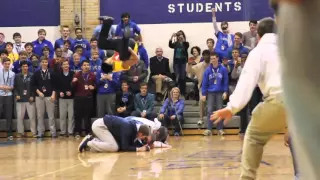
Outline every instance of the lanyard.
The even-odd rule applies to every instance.
[[[7,78],[5,81],[5,72],[3,68],[3,77],[4,85],[10,85],[8,84],[9,78],[9,71],[8,69]]]
[[[86,85],[88,83],[89,75],[90,74],[86,74],[82,73],[83,78],[85,82]]]
[[[218,67],[216,73],[215,71],[212,67],[212,71],[214,75],[214,78],[217,78],[219,72],[219,68]]]
[[[46,80],[49,73],[48,72],[48,68],[44,73],[43,70],[41,70],[41,74],[42,80]]]
[[[28,85],[27,87],[28,83],[29,78],[27,74],[26,76],[22,74],[23,81],[23,85],[24,89],[27,89]]]

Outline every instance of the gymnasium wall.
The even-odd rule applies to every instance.
[[[224,21],[229,21],[230,30],[232,33],[237,32],[244,32],[248,30],[248,21],[253,19],[258,20],[264,17],[272,17],[272,12],[268,5],[268,0],[218,0],[214,1],[208,0],[160,0],[156,1],[144,0],[49,0],[1,0],[3,9],[0,13],[1,20],[0,25],[0,31],[6,35],[6,41],[12,41],[12,34],[15,32],[21,32],[24,41],[34,41],[37,37],[37,30],[43,28],[47,30],[47,39],[53,41],[59,37],[59,24],[66,24],[73,28],[78,26],[83,27],[86,37],[90,38],[94,28],[98,23],[97,17],[100,15],[109,15],[115,17],[115,23],[120,22],[120,16],[122,12],[130,12],[132,20],[136,22],[141,28],[145,46],[147,49],[149,56],[153,56],[155,48],[160,46],[164,48],[164,55],[170,58],[173,56],[173,51],[168,48],[168,43],[169,39],[173,33],[179,30],[185,31],[187,38],[191,46],[197,45],[202,49],[206,49],[206,39],[210,37],[214,37],[213,27],[211,21],[211,8],[215,7],[217,10],[217,19],[219,22]],[[78,14],[81,24],[77,26],[74,22],[74,18]]]

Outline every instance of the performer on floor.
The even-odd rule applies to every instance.
[[[112,26],[114,18],[107,16],[101,16],[100,19],[103,22],[100,34],[99,33],[98,45],[100,49],[111,50],[113,50],[117,52],[110,58],[103,62],[102,66],[102,70],[106,73],[109,73],[113,71],[116,72],[124,70],[128,70],[132,65],[136,64],[139,60],[139,58],[137,54],[137,49],[138,51],[137,45],[133,39],[130,39],[131,31],[130,33],[130,28],[128,27],[124,29],[124,36],[120,38],[109,38],[109,32]]]
[[[216,111],[211,115],[210,119],[218,123],[225,118],[225,124],[231,120],[233,115],[240,111],[248,102],[257,84],[263,93],[264,101],[258,104],[255,108],[252,114],[252,118],[248,126],[244,140],[241,168],[240,180],[252,180],[256,179],[257,172],[262,158],[264,147],[271,138],[274,135],[284,130],[286,126],[286,110],[282,99],[283,91],[281,86],[280,67],[280,59],[277,41],[277,36],[275,33],[276,26],[274,20],[270,18],[267,18],[260,21],[257,32],[258,32],[259,42],[256,48],[252,50],[247,59],[234,92],[230,97],[230,100],[226,108]]]

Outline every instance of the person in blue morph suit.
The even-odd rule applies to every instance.
[[[229,89],[228,87],[229,81],[228,75],[228,71],[223,65],[219,64],[218,60],[219,58],[217,54],[215,53],[211,53],[210,56],[210,65],[205,71],[203,76],[202,85],[202,93],[203,97],[201,97],[202,102],[203,101],[207,100],[207,114],[210,115],[214,110],[214,106],[216,107],[215,109],[218,110],[223,108],[223,102],[227,97],[227,93]],[[206,136],[211,136],[212,134],[213,123],[210,120],[210,116],[206,116],[208,117],[208,125],[207,130],[205,130],[203,134]],[[222,135],[224,134],[223,127],[223,121],[222,121],[217,125],[218,135]]]
[[[220,31],[217,25],[216,12],[214,8],[212,10],[212,20],[214,28],[214,31],[217,38],[217,43],[215,47],[215,54],[216,52],[219,56],[219,58],[221,61],[223,57],[227,57],[227,49],[233,45],[234,35],[229,32],[228,27],[229,27],[228,22],[225,21],[221,23],[221,27],[222,31]]]

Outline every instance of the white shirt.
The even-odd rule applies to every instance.
[[[136,121],[140,123],[136,123],[137,129],[139,129],[140,125],[143,124],[148,125],[150,128],[151,132],[152,132],[159,129],[161,126],[161,122],[156,118],[155,117],[154,121],[151,121],[147,119],[139,117],[130,116],[125,118],[126,119],[130,121]]]
[[[227,108],[231,110],[233,114],[238,112],[248,103],[257,84],[259,86],[264,98],[272,98],[282,93],[283,91],[281,86],[280,69],[280,58],[278,50],[277,39],[277,35],[273,33],[263,35],[256,48],[251,51],[247,59],[241,74],[235,90],[231,96]]]
[[[26,43],[23,42],[19,44],[19,45],[15,43],[13,45],[13,53],[15,53],[19,54],[19,52],[24,51],[25,51],[25,47],[24,47]]]

